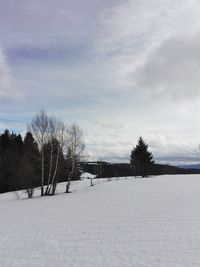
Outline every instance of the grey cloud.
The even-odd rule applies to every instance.
[[[137,87],[141,90],[145,90],[154,96],[165,96],[175,98],[189,97],[200,96],[199,83],[200,85],[200,56],[199,52],[200,42],[200,33],[196,33],[198,34],[183,36],[184,35],[175,36],[163,41],[160,47],[154,51],[143,65],[137,68],[134,74],[134,79],[136,79],[136,83]]]
[[[177,156],[171,155],[167,155],[169,156],[155,158],[155,159],[157,163],[166,164],[179,165],[188,163],[193,164],[199,164],[199,157],[197,156],[187,157],[189,156],[180,156],[182,155]]]
[[[0,96],[3,97],[8,97],[6,96],[10,95],[10,90],[9,86],[10,80],[10,71],[7,64],[5,57],[0,47]]]
[[[0,79],[1,83],[5,81],[3,80],[5,80],[7,75],[5,74],[7,74],[6,67],[3,54],[1,50],[0,51]]]
[[[2,44],[6,47],[14,44],[19,45],[32,45],[41,44],[46,45],[56,43],[69,44],[88,42],[95,34],[97,30],[97,26],[96,19],[98,15],[110,6],[114,4],[114,0],[91,1],[89,0],[82,1],[78,0],[70,1],[72,0],[45,0],[41,1],[37,0],[32,1],[20,0],[18,1],[8,0],[6,1],[1,1],[0,25],[5,25],[0,30]]]
[[[13,64],[17,64],[27,62],[31,62],[31,64],[34,64],[34,62],[52,63],[69,64],[67,65],[73,64],[78,62],[79,64],[83,57],[87,52],[87,48],[84,44],[82,45],[78,43],[79,44],[71,45],[70,44],[65,46],[61,45],[53,46],[47,45],[49,46],[38,46],[40,45],[32,46],[25,46],[21,45],[17,46],[15,45],[6,49],[6,53],[9,60],[9,62],[13,67]]]
[[[118,121],[108,120],[103,120],[99,121],[97,120],[93,122],[94,124],[99,126],[103,128],[108,128],[119,129],[124,128],[124,125]]]

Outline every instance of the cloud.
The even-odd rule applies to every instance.
[[[5,94],[1,99],[1,127],[25,128],[27,123],[37,111],[43,108],[67,122],[77,121],[84,130],[88,149],[93,157],[101,157],[112,161],[121,160],[125,161],[129,159],[130,151],[137,142],[138,136],[143,136],[148,141],[156,156],[168,157],[177,152],[182,155],[182,144],[184,140],[190,154],[192,147],[199,142],[200,121],[198,115],[200,111],[199,96],[197,89],[199,82],[199,58],[198,54],[200,21],[199,16],[199,0],[184,1],[180,0],[125,0],[93,0],[75,1],[57,0],[32,1],[20,0],[16,2],[8,0],[1,3],[0,24],[5,26],[0,28],[1,43],[5,56],[0,57],[0,69],[3,76],[12,80],[10,90],[0,89]],[[182,101],[171,101],[172,97],[178,99]]]
[[[17,3],[10,0],[5,1],[7,2],[1,1],[1,9],[0,24],[5,25],[0,30],[2,34],[1,38],[3,45],[8,47],[25,45],[30,46],[37,46],[37,45],[46,47],[60,43],[67,46],[79,43],[90,43],[97,30],[96,17],[104,10],[112,6],[114,2],[119,2],[116,0],[104,0],[100,1],[94,0],[93,1],[87,0],[82,1],[78,0],[71,1],[69,0],[46,0],[41,1],[37,0],[33,1],[19,0]]]
[[[7,89],[8,91],[9,76],[9,72],[8,67],[6,63],[5,57],[1,49],[0,50],[0,96],[4,96],[8,94],[8,93]]]
[[[186,142],[186,139],[170,137],[170,135],[154,134],[153,134],[146,139],[149,146],[150,151],[153,153],[154,157],[158,163],[182,164],[183,163],[188,161],[189,162],[194,163],[194,164],[199,162],[199,151],[198,142],[197,142],[192,139],[188,139]]]
[[[92,122],[96,125],[101,127],[102,128],[108,128],[117,129],[122,128],[124,127],[123,123],[119,122],[120,121],[107,120],[103,119],[105,120],[97,121]]]
[[[143,53],[144,55],[153,49],[161,43],[163,39],[169,36],[173,33],[183,31],[183,24],[190,32],[195,26],[195,30],[199,26],[198,13],[195,9],[199,7],[199,3],[197,0],[184,3],[180,0],[164,0],[160,1],[154,0],[155,1],[141,0],[128,0],[126,1],[122,1],[105,12],[101,14],[99,19],[102,30],[99,34],[99,38],[96,43],[96,48],[107,56],[116,57],[120,55],[129,56],[130,60],[134,60],[134,64],[136,64],[136,58],[139,62]],[[185,17],[190,18],[189,22],[185,23]]]
[[[154,96],[161,97],[165,96],[177,99],[180,98],[185,98],[196,97],[200,96],[199,83],[200,85],[200,56],[199,52],[200,42],[200,33],[193,35],[175,36],[171,37],[166,40],[149,56],[144,64],[136,69],[134,76],[136,80],[136,86],[142,90],[145,90]]]
[[[199,43],[198,32],[200,28],[199,15],[197,11],[200,6],[199,1],[195,0],[183,3],[181,0],[144,1],[134,0],[128,0],[117,5],[100,15],[100,24],[103,30],[99,33],[99,37],[95,42],[95,52],[101,55],[102,62],[104,62],[103,69],[107,69],[112,79],[112,85],[116,90],[127,91],[127,93],[143,94],[154,90],[154,96],[162,97],[163,88],[170,86],[173,82],[173,71],[175,76],[173,88],[173,97],[179,91],[179,96],[192,88],[191,96],[197,93],[196,84],[198,81],[197,74],[199,66],[199,56],[196,48]],[[185,74],[188,74],[187,84],[182,89],[182,84],[180,84],[182,74],[187,79]],[[149,90],[149,82],[153,84]],[[169,88],[169,95],[172,95]],[[195,74],[193,74],[192,70],[195,70]],[[194,77],[194,82],[190,84]],[[164,62],[160,63],[162,58]],[[190,60],[187,66],[187,60]],[[164,74],[167,70],[169,73]],[[188,54],[184,55],[185,51]],[[193,58],[197,56],[196,60]],[[194,52],[191,51],[195,48]]]

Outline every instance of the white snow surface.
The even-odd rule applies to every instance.
[[[85,172],[81,174],[81,179],[92,179],[96,177],[97,176],[87,172]]]
[[[14,193],[1,194],[0,199],[0,266],[37,267],[95,266],[102,267],[128,266],[133,267],[200,267],[200,175],[186,175],[170,176],[166,175],[151,178],[137,179],[132,178],[115,180],[107,183],[105,179],[95,186],[88,187],[90,181],[80,181],[75,192],[68,194],[60,194],[50,197],[37,197],[33,199],[10,200]]]

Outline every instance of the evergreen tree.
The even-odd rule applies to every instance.
[[[4,192],[16,190],[18,187],[18,179],[17,175],[19,162],[22,155],[23,143],[21,135],[17,135],[13,132],[11,133],[6,129],[2,135],[0,137],[0,192]]]
[[[18,184],[19,188],[27,189],[26,190],[27,192],[29,197],[32,197],[34,187],[39,185],[39,178],[38,180],[39,174],[39,163],[40,155],[37,144],[36,143],[31,133],[27,132],[24,138],[23,145],[23,150],[22,150],[19,163],[17,176],[18,180]]]
[[[29,189],[35,187],[33,186],[38,186],[39,182],[37,182],[38,170],[38,161],[40,156],[38,148],[36,142],[35,142],[31,133],[27,133],[23,142],[22,136],[13,132],[11,133],[6,129],[3,134],[0,134],[0,193],[22,189]]]
[[[150,168],[154,163],[153,157],[152,153],[148,151],[148,146],[141,137],[140,137],[136,146],[132,151],[130,157],[130,162],[131,166],[135,169],[135,173],[138,174],[139,174],[143,177],[148,176],[148,173]]]
[[[33,154],[38,154],[38,148],[37,144],[34,139],[32,134],[30,133],[32,132],[27,132],[24,138],[24,152],[30,154],[35,155]]]
[[[10,133],[8,129],[6,129],[2,135],[0,137],[0,151],[1,155],[5,152],[9,150],[11,147]]]

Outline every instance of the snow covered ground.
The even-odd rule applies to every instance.
[[[186,175],[184,176],[162,176],[154,178],[138,179],[132,178],[109,182],[102,181],[94,187],[82,186],[85,181],[80,181],[76,191],[70,194],[60,194],[55,196],[31,199],[11,200],[11,193],[0,195],[0,266],[37,267],[95,266],[102,267],[128,266],[133,267],[200,267],[200,175]]]

